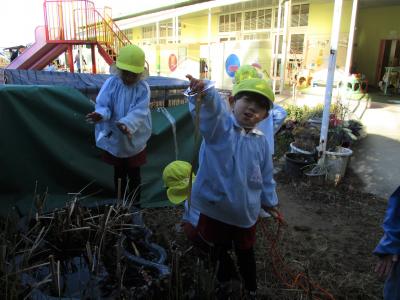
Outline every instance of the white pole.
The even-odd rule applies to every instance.
[[[172,33],[173,43],[176,43],[176,19],[174,16],[172,19]],[[168,35],[168,27],[167,28],[167,37]],[[168,26],[168,24],[166,25]]]
[[[275,39],[274,51],[273,56],[274,60],[273,61],[273,90],[275,94],[276,88],[277,66],[278,55],[279,47],[280,36],[281,16],[282,8],[281,4],[281,0],[279,0],[278,13],[277,27],[277,31]]]
[[[207,79],[211,79],[210,69],[211,65],[210,63],[211,49],[211,8],[209,8],[208,13],[208,50],[207,67]]]
[[[279,90],[281,95],[282,94],[284,86],[285,78],[286,62],[287,58],[287,51],[288,47],[287,43],[288,31],[289,10],[291,0],[285,2],[284,19],[283,39],[282,50],[282,54],[280,70],[280,85]]]
[[[178,43],[179,41],[179,23],[178,16],[176,16],[175,19],[175,43]]]
[[[358,0],[353,0],[352,13],[350,27],[347,50],[345,68],[345,75],[349,75],[350,73],[350,67],[352,55],[353,45],[355,26],[355,24],[357,13]]]
[[[325,93],[325,100],[320,137],[319,152],[320,159],[318,163],[324,166],[325,158],[326,144],[328,136],[329,120],[330,109],[332,94],[334,75],[335,70],[336,66],[336,60],[340,27],[341,12],[342,6],[342,0],[335,0],[333,20],[331,36],[330,54],[329,61],[328,70]]]

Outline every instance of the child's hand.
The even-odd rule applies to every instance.
[[[275,219],[280,223],[284,225],[286,224],[285,220],[284,220],[282,215],[279,211],[277,207],[278,206],[273,207],[269,207],[265,205],[262,205],[262,209],[263,209],[268,213]]]
[[[205,87],[204,81],[194,78],[189,74],[185,76],[187,77],[190,82],[189,86],[191,91],[191,93],[198,93],[203,91]]]
[[[103,119],[101,114],[100,114],[96,112],[91,112],[86,115],[86,121],[91,123],[95,123],[101,121]]]
[[[387,277],[390,273],[394,265],[398,260],[398,255],[386,255],[382,257],[381,257],[376,265],[375,270],[379,277],[383,279]]]
[[[129,129],[125,124],[117,122],[116,124],[119,129],[123,134],[128,135],[126,136],[130,139],[132,138],[132,134]]]

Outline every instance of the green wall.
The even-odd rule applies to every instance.
[[[353,52],[353,59],[358,71],[365,74],[370,83],[375,84],[375,76],[379,51],[380,41],[383,39],[400,39],[400,5],[395,6],[388,6],[384,7],[360,9],[358,15],[357,20],[356,43]]]

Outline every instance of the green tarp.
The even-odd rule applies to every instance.
[[[93,110],[94,104],[77,90],[68,88],[45,86],[22,86],[6,85],[0,87],[0,127],[2,132],[0,140],[0,202],[2,214],[9,212],[12,207],[16,206],[24,214],[31,210],[35,188],[41,194],[48,190],[47,209],[61,207],[72,196],[67,194],[78,192],[89,183],[94,182],[83,191],[84,196],[100,190],[100,194],[88,197],[85,201],[91,202],[112,197],[113,183],[113,168],[100,160],[100,150],[95,147],[93,124],[85,123],[85,115]],[[142,167],[142,177],[143,189],[141,202],[144,207],[154,207],[168,205],[161,178],[162,170],[169,162],[175,160],[176,150],[171,123],[161,110],[152,110],[153,132],[148,145],[148,163]],[[176,121],[176,135],[179,155],[178,159],[191,161],[193,152],[193,123],[186,104],[169,108],[168,111]]]

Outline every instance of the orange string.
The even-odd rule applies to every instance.
[[[305,273],[301,272],[295,273],[287,267],[281,254],[278,249],[277,244],[281,237],[281,226],[286,224],[281,214],[278,214],[275,218],[278,224],[277,232],[274,236],[268,230],[265,223],[261,222],[262,229],[267,242],[270,246],[268,247],[272,261],[272,266],[274,274],[279,280],[282,283],[287,287],[292,289],[299,288],[303,290],[307,295],[311,292],[312,294],[312,298],[316,300],[322,300],[324,299],[335,300],[334,296],[326,290],[321,287],[316,283],[311,280]],[[312,291],[309,291],[311,287]]]

